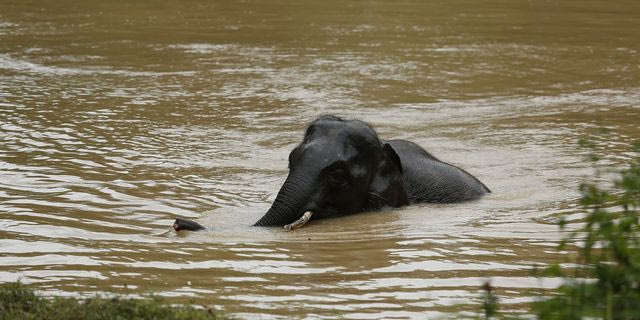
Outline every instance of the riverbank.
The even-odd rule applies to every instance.
[[[209,308],[197,308],[186,305],[177,306],[169,305],[160,298],[155,297],[136,299],[117,297],[108,298],[104,297],[95,297],[87,299],[78,299],[71,297],[56,297],[49,299],[38,294],[19,282],[3,284],[0,288],[0,319],[10,319],[14,320],[29,319],[47,319],[52,320],[89,319],[93,320],[106,319],[147,319],[168,320],[193,319],[197,320],[228,319]]]

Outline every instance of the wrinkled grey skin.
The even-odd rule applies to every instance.
[[[425,202],[445,203],[466,201],[476,199],[491,191],[476,178],[462,169],[438,160],[416,144],[405,140],[393,140],[386,142],[380,140],[374,130],[365,123],[357,120],[344,120],[334,116],[326,115],[318,118],[307,129],[303,140],[289,155],[289,174],[270,209],[261,219],[256,222],[254,226],[281,226],[291,223],[301,217],[305,211],[313,211],[313,219],[323,218],[379,209],[386,207],[399,207],[410,203]]]
[[[492,191],[475,177],[462,169],[439,160],[415,143],[404,140],[391,140],[387,143],[396,151],[402,164],[404,186],[410,203],[453,203],[474,200]]]

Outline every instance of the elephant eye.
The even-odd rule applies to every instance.
[[[346,171],[342,170],[337,170],[330,173],[328,179],[334,184],[340,184],[346,182]]]
[[[325,174],[327,181],[331,186],[336,187],[342,187],[347,185],[349,181],[350,176],[348,171],[344,162],[340,161],[333,164],[325,169]]]

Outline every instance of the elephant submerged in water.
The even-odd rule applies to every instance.
[[[331,115],[324,115],[313,121],[306,131],[303,140],[289,155],[289,174],[268,212],[253,225],[258,226],[283,226],[288,230],[301,226],[312,218],[317,219],[377,210],[386,207],[399,207],[414,203],[449,203],[473,200],[491,192],[482,182],[464,170],[439,160],[415,143],[404,140],[382,141],[367,123],[357,120],[347,120]],[[188,220],[178,219],[173,229],[195,230]]]

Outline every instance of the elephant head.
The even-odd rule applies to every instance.
[[[319,117],[307,128],[303,141],[289,154],[289,174],[267,213],[254,224],[258,226],[282,226],[313,214],[314,219],[379,209],[386,206],[399,207],[408,203],[402,180],[402,166],[398,156],[390,145],[380,141],[375,131],[364,122],[356,120],[346,120],[329,115]]]

